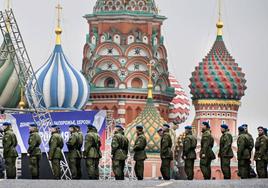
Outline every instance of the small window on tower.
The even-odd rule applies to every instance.
[[[105,87],[110,88],[115,88],[115,80],[112,78],[107,78],[105,81],[105,85],[104,83]]]

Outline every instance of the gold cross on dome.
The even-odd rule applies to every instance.
[[[56,5],[57,13],[57,26],[60,27],[61,17],[61,10],[63,9],[61,5],[60,4],[59,2],[57,6]]]

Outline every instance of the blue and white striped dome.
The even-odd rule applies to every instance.
[[[90,91],[88,83],[84,76],[69,63],[64,53],[63,52],[61,44],[56,44],[56,45],[52,54],[46,63],[36,72],[36,76],[41,92],[43,93],[45,106],[51,110],[72,109],[82,109],[86,103],[88,99]]]

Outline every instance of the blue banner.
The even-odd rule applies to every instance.
[[[54,112],[50,113],[52,120],[54,124],[60,126],[61,134],[63,138],[65,143],[66,143],[69,138],[69,130],[68,132],[69,125],[79,125],[84,136],[86,135],[87,131],[87,124],[93,124],[97,128],[100,135],[102,139],[102,146],[104,146],[105,139],[106,117],[106,111],[75,111],[71,112]],[[17,151],[20,153],[27,153],[29,133],[29,124],[34,123],[33,119],[32,114],[10,114],[0,115],[0,123],[7,121],[11,121],[13,130],[17,137],[18,142],[18,146]],[[50,140],[50,132],[40,132],[39,133],[42,139],[46,141]],[[41,148],[42,152],[45,152],[45,149],[41,143]],[[65,152],[68,151],[65,144],[63,149]]]

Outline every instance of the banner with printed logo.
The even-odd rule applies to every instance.
[[[100,110],[102,111],[83,111],[61,112],[54,112],[50,113],[53,123],[54,124],[59,126],[61,131],[61,135],[63,138],[65,143],[69,140],[69,125],[79,125],[84,136],[86,135],[87,131],[87,124],[93,124],[97,129],[102,141],[102,150],[104,150],[105,142],[106,115],[106,111]],[[6,121],[12,122],[12,128],[17,137],[18,143],[18,147],[17,149],[19,153],[27,153],[29,133],[29,124],[34,123],[33,119],[32,114],[29,113],[25,114],[0,114],[0,124]],[[50,138],[50,132],[40,132],[39,133],[42,139],[48,141]],[[41,144],[41,148],[42,152],[45,152],[45,148]],[[68,151],[65,144],[63,149],[66,153]]]

